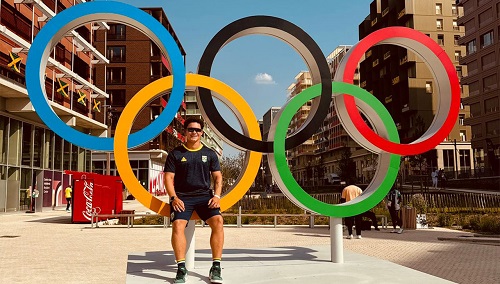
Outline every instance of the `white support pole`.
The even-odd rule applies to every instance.
[[[189,271],[190,270],[194,269],[195,259],[195,221],[191,219],[188,223],[188,225],[185,230],[186,242],[186,267]]]
[[[344,263],[343,250],[343,233],[342,218],[334,218],[330,217],[330,227],[331,249],[331,261],[334,263]]]

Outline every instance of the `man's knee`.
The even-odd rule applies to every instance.
[[[179,220],[175,220],[172,224],[172,232],[175,234],[184,234],[185,229],[187,224],[187,221],[186,220],[178,219]]]
[[[223,226],[223,219],[221,215],[217,215],[210,218],[206,221],[212,229],[216,228],[220,228],[220,230]]]

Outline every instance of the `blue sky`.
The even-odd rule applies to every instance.
[[[162,0],[123,0],[123,2],[140,7],[162,7],[186,52],[186,70],[196,73],[199,60],[207,44],[218,31],[228,24],[243,17],[255,15],[268,15],[282,18],[291,22],[305,30],[319,45],[325,57],[339,45],[358,43],[358,26],[369,13],[369,6],[372,0],[340,1],[336,0],[292,1],[275,0],[271,1],[256,0],[252,1],[222,0],[213,1],[205,0],[176,1]],[[260,35],[250,35],[231,42],[220,51],[215,59],[211,76],[226,83],[241,94],[253,109],[257,118],[262,118],[263,114],[272,106],[282,106],[286,100],[287,88],[299,72],[307,69],[302,59],[290,46],[276,38]],[[224,118],[239,131],[236,120],[227,108],[217,104]],[[236,150],[226,149],[225,154],[234,154]]]

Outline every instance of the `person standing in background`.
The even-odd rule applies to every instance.
[[[347,239],[352,239],[353,237],[352,231],[354,223],[356,228],[356,238],[361,239],[362,218],[361,214],[356,216],[346,217],[345,222],[348,230],[348,234]],[[340,201],[342,203],[348,202],[361,195],[363,190],[357,186],[353,185],[349,185],[343,189]]]
[[[399,191],[394,187],[392,187],[387,196],[387,208],[389,211],[391,218],[393,226],[393,231],[392,229],[391,233],[396,233],[401,234],[403,231],[401,218],[400,220],[400,211],[401,195]],[[398,226],[401,228],[398,230],[396,230],[396,226]]]
[[[66,211],[69,212],[70,212],[70,208],[72,200],[72,189],[71,185],[68,185],[65,190],[65,196],[67,203]]]

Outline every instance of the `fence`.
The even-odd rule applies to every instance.
[[[476,193],[423,193],[415,192],[423,195],[429,212],[446,212],[450,210],[457,211],[482,212],[500,213],[500,195]],[[301,213],[305,212],[282,195],[267,196],[269,197],[252,198],[246,197],[242,199],[228,211],[228,213],[236,213],[240,205],[244,212],[254,211],[270,213]],[[340,193],[330,193],[328,194],[312,194],[313,197],[323,202],[331,204],[338,204],[340,200]],[[403,204],[409,204],[414,193],[402,193]],[[382,204],[377,207],[383,207]]]

